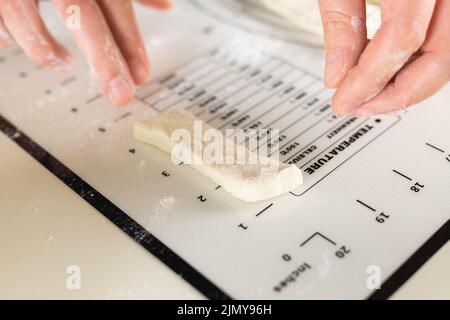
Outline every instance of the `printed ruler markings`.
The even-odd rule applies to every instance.
[[[77,80],[77,77],[75,76],[71,77],[70,77],[66,79],[61,82],[61,86],[65,86]]]
[[[258,213],[257,215],[256,213],[256,217],[260,216],[262,214],[266,211],[271,207],[273,206],[273,203],[272,203]]]
[[[442,153],[445,153],[445,151],[429,143],[425,143],[426,145]]]
[[[319,232],[316,232],[312,235],[301,244],[300,247],[302,247],[312,240],[314,237],[318,236],[325,240],[333,245],[336,245],[336,243],[330,239]]]
[[[241,76],[236,79],[233,79],[221,87],[214,91],[215,94],[222,91],[234,83],[244,79],[249,75],[247,73]],[[238,93],[244,89],[251,86],[255,84],[259,81],[261,81],[259,77],[255,77],[257,78],[254,78],[242,88],[242,87],[238,90],[229,95],[232,96]],[[264,65],[262,64],[250,69],[252,70],[248,72],[250,75],[256,68],[260,68]],[[228,98],[221,98],[215,105],[225,102]],[[186,108],[188,110],[193,107],[199,104],[198,103],[198,102],[192,104]],[[267,72],[267,75],[271,73],[281,65],[276,65],[276,67]],[[195,115],[198,116],[202,114],[208,110],[203,110],[199,113]],[[265,63],[270,65],[271,61],[270,60]],[[213,117],[213,118],[208,121],[211,121],[218,117]]]
[[[89,104],[94,102],[101,98],[102,98],[103,94],[101,93],[98,94],[92,97],[87,99],[86,102],[86,104]]]
[[[189,69],[184,72],[181,75],[191,75],[196,73],[204,68],[209,67],[209,64],[201,64],[197,66],[193,63],[199,61],[209,59],[209,56],[198,56],[173,69],[157,79],[148,83],[145,87],[141,87],[139,91],[143,91],[147,89],[153,85],[158,84],[162,85],[165,84],[174,78],[180,75],[180,73],[184,68]],[[140,98],[144,100],[148,98],[162,89],[165,87],[160,87],[146,94]],[[214,58],[209,62],[215,63]],[[191,67],[194,70],[190,70]],[[222,57],[217,59],[220,60]]]
[[[284,85],[277,90],[257,103],[253,105],[249,109],[245,110],[234,117],[232,118],[220,127],[219,129],[222,129],[240,117],[252,110],[263,105],[265,101],[268,101],[281,93],[285,87]],[[270,107],[267,111],[263,112],[264,113],[260,115],[256,118],[254,120],[253,118],[251,123],[253,123],[259,119],[275,109],[277,107],[283,104],[289,100],[292,96],[293,95],[289,95],[286,99],[285,97],[281,102],[277,102],[275,105]],[[297,82],[301,80],[304,76],[303,75],[286,85],[292,85]],[[288,71],[287,73],[282,76],[285,76],[291,73],[293,71]]]
[[[394,169],[393,171],[392,169],[393,172],[410,181],[412,181],[412,179],[406,175]]]
[[[307,149],[321,138],[330,132],[331,132],[351,119],[353,119],[351,117],[347,117],[347,118],[336,124],[336,125],[329,129],[328,129],[315,139],[303,148],[299,150],[299,151],[295,153],[289,158],[284,162],[287,162],[291,160],[291,159],[305,151]],[[295,140],[298,138],[294,138],[291,142]],[[342,131],[346,133],[347,131],[348,130],[344,131]],[[286,143],[286,145],[281,148],[283,148],[287,145]]]
[[[363,202],[362,201],[357,199],[356,202],[362,205],[368,209],[373,212],[377,212],[375,211],[377,210],[367,204]]]

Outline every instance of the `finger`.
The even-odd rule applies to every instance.
[[[423,44],[434,9],[435,1],[431,0],[418,0],[414,1],[402,0],[385,0],[382,4],[382,25],[372,41],[368,44],[357,65],[349,73],[341,83],[333,99],[333,108],[338,115],[348,114],[354,111],[364,103],[380,93],[400,69],[408,62],[410,58]]]
[[[135,91],[134,83],[127,65],[122,54],[115,41],[101,10],[96,1],[86,0],[52,0],[65,20],[71,18],[67,10],[72,6],[78,6],[81,17],[81,27],[72,29],[71,31],[78,45],[82,50],[85,57],[88,62],[96,72],[102,84],[105,93],[114,104],[121,105],[128,103],[133,99]]]
[[[320,0],[319,3],[322,19],[324,31],[326,56],[325,77],[325,84],[329,87],[336,88],[351,68],[356,65],[360,56],[363,51],[367,41],[367,31],[365,21],[366,17],[365,4],[365,0]]]
[[[437,1],[432,21],[427,36],[427,38],[422,48],[423,51],[428,52],[438,51],[443,52],[447,52],[448,55],[450,55],[450,41],[447,40],[450,38],[450,1]]]
[[[35,1],[19,0],[4,0],[0,2],[0,12],[6,27],[17,42],[24,50],[28,56],[38,63],[43,65],[47,65],[53,67],[64,67],[71,63],[71,55],[63,46],[52,37],[41,18],[39,14],[38,7]]]
[[[402,110],[420,102],[431,96],[444,86],[449,81],[450,67],[449,58],[443,54],[427,53],[412,63],[405,69],[400,72],[393,83],[389,84],[379,95],[363,105],[361,108],[352,113],[355,116],[369,116],[382,114],[386,114]]]
[[[450,41],[441,41],[450,38],[450,21],[448,17],[450,14],[450,1],[438,1],[428,33],[427,39],[422,48],[424,54],[399,73],[394,83],[390,85],[378,96],[366,104],[354,114],[358,116],[366,116],[392,112],[400,110],[414,104],[418,103],[432,95],[447,83],[450,79]]]
[[[173,4],[172,0],[139,0],[139,1],[141,4],[151,6],[158,9],[168,9],[172,7],[173,5]]]
[[[135,84],[142,84],[148,81],[150,66],[147,56],[145,47],[138,29],[134,14],[131,0],[120,1],[114,0],[99,0],[98,2],[107,20],[114,37],[127,63],[134,80]]]
[[[14,43],[14,39],[13,38],[9,32],[4,24],[2,19],[0,15],[0,48],[5,48],[10,46]]]

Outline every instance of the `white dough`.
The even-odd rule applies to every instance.
[[[317,0],[267,0],[255,0],[258,1],[264,6],[298,27],[304,31],[313,34],[322,40],[323,32],[320,12]]]
[[[206,156],[202,153],[197,152],[192,140],[189,152],[199,161],[190,165],[196,170],[208,177],[232,195],[246,201],[253,202],[265,200],[282,195],[300,186],[303,182],[302,172],[294,165],[288,165],[250,152],[243,147],[235,144],[226,138],[222,137],[224,146],[228,143],[233,146],[233,152],[245,150],[245,160],[255,156],[259,161],[252,165],[247,162],[243,164],[226,164],[216,163],[215,158]],[[157,147],[171,154],[174,147],[189,148],[181,144],[175,143],[172,139],[172,133],[177,129],[186,129],[194,137],[194,122],[200,120],[186,111],[176,109],[162,112],[155,117],[143,122],[137,122],[134,129],[134,135],[137,140]],[[211,128],[205,122],[202,122],[203,132]],[[267,171],[268,165],[276,170]],[[206,145],[201,139],[203,150]]]

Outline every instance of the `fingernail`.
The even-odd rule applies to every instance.
[[[1,47],[7,47],[13,44],[14,42],[14,40],[9,32],[2,28],[1,23],[0,24],[0,39],[3,43],[3,46]]]
[[[334,112],[336,116],[341,117],[343,117],[349,115],[349,113],[345,112],[344,112],[341,110],[335,110]]]
[[[132,60],[129,64],[130,70],[134,79],[137,84],[143,84],[147,82],[149,78],[149,70],[148,65],[138,58]]]
[[[374,116],[375,114],[373,111],[373,110],[366,108],[360,108],[352,113],[353,116],[358,117],[367,117]]]
[[[327,86],[332,88],[337,87],[343,76],[345,69],[345,60],[344,55],[340,52],[331,52],[326,54],[326,64],[325,79],[325,83]]]
[[[111,101],[116,104],[120,105],[128,103],[132,99],[134,95],[134,88],[121,74],[119,76],[112,80],[108,83],[107,94]]]
[[[14,39],[10,36],[6,36],[3,38],[4,37],[0,37],[2,42],[2,45],[1,43],[0,48],[5,48],[9,47],[14,44]]]
[[[352,113],[352,106],[345,102],[346,100],[341,100],[339,93],[339,89],[335,94],[332,99],[332,107],[335,114],[340,117],[346,116]]]
[[[59,71],[66,71],[70,69],[72,65],[73,60],[71,56],[55,56],[49,58],[49,67],[54,70]]]
[[[154,5],[155,5],[162,9],[168,9],[172,7],[173,5],[173,1],[171,0],[154,0]]]

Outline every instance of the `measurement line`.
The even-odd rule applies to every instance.
[[[220,70],[223,67],[221,66],[214,65],[212,69],[202,73],[200,75],[196,76],[189,80],[187,76],[179,79],[180,81],[175,87],[171,88],[168,86],[162,88],[170,90],[170,94],[167,95],[159,99],[157,102],[153,103],[154,107],[157,108],[157,105],[167,100],[173,96],[177,95],[182,95],[191,91],[197,87],[197,85],[195,82]],[[177,101],[171,104],[166,108],[161,109],[164,110],[168,109],[172,106],[177,104],[185,99],[185,96]],[[185,83],[181,91],[177,92],[178,87],[184,83]],[[197,72],[189,74],[189,77],[197,74]],[[154,95],[152,94],[144,99],[146,100]],[[208,68],[212,65],[207,65]]]
[[[211,81],[208,81],[207,85],[203,87],[207,94],[213,94],[215,95],[230,85],[239,81],[246,78],[250,74],[262,68],[266,64],[270,64],[271,60],[265,61],[257,66],[253,67],[247,64],[243,66],[238,64],[237,62],[231,66],[231,69],[224,69],[225,72],[218,77]],[[221,80],[225,79],[231,76],[235,76],[237,72],[238,73],[244,73],[244,75],[238,77],[230,80],[226,84],[211,92],[207,92],[210,87],[217,83],[221,83]],[[188,110],[196,106],[199,106],[202,102],[197,101],[194,98],[193,102],[189,99],[190,104],[184,110]],[[247,83],[247,87],[251,86],[259,77],[255,77],[251,82]],[[207,110],[201,110],[200,114],[204,113]],[[184,98],[177,103],[187,100]],[[220,101],[224,101],[226,98],[219,100]],[[237,65],[237,69],[233,68]],[[239,92],[242,88],[235,92]],[[199,114],[195,115],[199,117]],[[169,108],[163,109],[165,110]]]
[[[325,240],[329,242],[334,245],[336,245],[336,243],[319,232],[316,232],[312,235],[299,246],[302,247],[310,241],[316,236],[320,236],[321,237]]]
[[[256,86],[258,82],[263,81],[259,78],[263,77],[261,76],[254,78],[250,81],[247,81],[245,85],[236,90],[232,93],[227,96],[229,97],[222,98],[215,104],[208,109],[210,110],[214,108],[214,107],[218,106],[223,103],[228,104],[227,99],[230,97],[236,96],[239,93],[248,88],[252,86]],[[259,88],[258,90],[242,99],[238,102],[228,107],[225,111],[219,112],[211,118],[206,121],[209,123],[215,120],[221,116],[225,113],[227,109],[230,110],[235,107],[239,105],[248,99],[261,92],[265,89],[263,88]],[[244,77],[238,78],[238,82],[239,81],[247,76],[242,76]],[[222,88],[225,88],[229,85],[227,85]],[[231,81],[230,84],[234,82],[235,81]],[[215,92],[220,91],[219,89]]]
[[[393,172],[397,174],[410,181],[411,181],[413,180],[409,177],[403,174],[396,170],[393,170]]]
[[[245,96],[244,98],[233,104],[229,106],[224,111],[220,111],[206,122],[210,123],[218,118],[222,117],[225,114],[237,106],[264,90],[264,88],[258,88],[250,94]],[[240,88],[231,94],[230,93],[229,97],[233,97],[252,86],[257,82],[257,78],[255,80],[251,82]],[[227,98],[221,100],[219,100],[224,102],[226,107],[228,105]],[[226,125],[221,125],[223,126],[221,126],[217,128],[221,129]],[[221,105],[218,103],[215,106]]]
[[[325,114],[325,115],[315,122],[310,126],[304,130],[293,139],[291,139],[291,141],[297,139],[304,134],[314,128],[319,124],[323,122],[328,117],[334,113],[330,112]],[[317,109],[313,109],[313,110],[299,119],[291,125],[281,131],[280,130],[280,135],[281,135],[287,130],[295,124],[305,119],[312,112]],[[271,147],[268,155],[268,157],[269,157],[276,152],[280,152],[280,148],[278,148],[273,151],[271,149],[272,149]],[[283,146],[281,149],[284,148]]]
[[[274,92],[273,92],[268,96],[264,98],[255,104],[251,107],[245,110],[232,118],[221,126],[220,130],[240,117],[246,114],[250,111],[254,109],[263,105],[265,101],[269,101],[278,95],[284,90],[288,87],[293,85],[305,77],[303,74],[299,77],[297,77],[292,81],[280,87]],[[262,117],[269,113],[278,107],[290,100],[294,96],[296,92],[294,94],[284,97],[281,101],[276,103],[275,105],[270,107],[256,118],[252,120],[250,124],[254,123]],[[290,71],[283,75],[284,77],[292,72]]]
[[[290,157],[286,160],[286,162],[290,161],[293,158],[307,149],[313,144],[328,133],[334,131],[332,130],[336,130],[336,128],[340,126],[354,118],[348,118],[349,117],[346,118],[331,128],[326,130],[326,131],[319,136],[297,152],[296,152]],[[289,144],[288,143],[283,146],[282,147],[281,149],[287,146]],[[293,141],[298,138],[294,138],[291,142],[293,142]],[[342,132],[344,133],[348,132],[343,130]],[[351,122],[349,125],[350,126]]]
[[[203,86],[198,84],[199,83],[193,84],[193,85],[200,88],[206,93],[209,86],[214,84],[225,78],[229,76],[232,72],[230,71],[225,70],[225,72],[212,80],[208,81],[208,82],[207,86]],[[172,103],[167,106],[166,106],[161,110],[163,111],[167,110],[185,101],[189,101],[190,97],[186,96],[185,96],[175,102]],[[158,101],[155,105],[160,103],[162,101]],[[212,74],[219,70],[219,69],[211,73]],[[198,79],[194,80],[192,81],[197,81]],[[194,102],[194,106],[196,103],[198,102]]]
[[[86,104],[89,104],[94,102],[99,99],[103,96],[101,93],[98,94],[86,100]]]
[[[207,56],[200,57],[192,61],[188,62],[180,67],[174,69],[167,74],[173,73],[175,74],[173,78],[176,78],[167,83],[160,84],[161,79],[161,78],[155,80],[149,83],[146,87],[141,90],[143,92],[145,88],[147,89],[153,85],[159,83],[161,87],[158,87],[154,90],[149,92],[140,98],[145,100],[149,98],[153,95],[164,89],[168,89],[172,82],[176,82],[182,79],[186,80],[187,76],[195,75],[202,70],[211,66],[211,64],[214,64],[228,56],[228,54],[216,59],[207,60],[210,58]],[[206,61],[198,66],[197,66],[192,62],[204,60]],[[181,71],[185,68],[189,69],[181,73]],[[164,76],[167,77],[167,75]]]
[[[426,145],[442,153],[445,153],[445,151],[429,143],[425,143]]]
[[[293,138],[288,141],[277,150],[281,150],[293,142],[311,129],[316,126],[316,124],[320,123],[321,122],[326,118],[331,115],[333,115],[333,112],[329,113],[328,113],[326,117],[320,119],[320,121],[314,124],[308,128],[297,135]],[[328,101],[323,105],[321,106],[326,107],[329,103],[329,101]],[[285,132],[290,126],[289,127],[284,129],[281,133]],[[303,120],[303,118],[299,119],[302,120]]]
[[[65,86],[77,80],[78,79],[74,76],[69,78],[68,78],[64,80],[61,82],[61,86]]]
[[[269,127],[276,123],[278,121],[284,118],[291,113],[296,110],[301,106],[307,105],[308,103],[312,101],[310,98],[313,98],[313,100],[318,99],[318,103],[319,101],[320,103],[320,98],[318,98],[322,93],[322,92],[326,91],[326,88],[322,88],[315,92],[309,96],[305,96],[306,99],[308,97],[307,101],[302,101],[301,103],[297,104],[296,105],[281,116],[277,118],[273,121],[268,124],[267,126]],[[323,106],[319,103],[319,105],[305,115],[303,118],[310,114],[313,111],[317,110],[317,108]],[[291,126],[295,124],[295,122],[294,121],[291,125]],[[286,128],[287,129],[290,127]]]
[[[126,113],[114,120],[114,122],[117,122],[131,115],[132,113],[133,112],[128,112]]]
[[[212,50],[207,53],[203,53],[188,60],[180,64],[174,68],[168,71],[156,79],[150,82],[145,86],[138,88],[138,95],[147,90],[153,85],[157,84],[164,85],[167,81],[172,79],[177,76],[187,73],[191,72],[191,68],[195,70],[199,67],[201,68],[205,67],[205,63],[200,63],[200,66],[195,65],[203,60],[211,59],[209,58],[214,57],[218,54],[218,48]],[[139,97],[144,99],[151,95],[151,94],[156,93],[159,89],[149,94]],[[170,79],[166,79],[169,77],[170,75]],[[214,61],[214,59],[211,60]]]
[[[274,68],[272,68],[266,72],[262,71],[259,75],[255,77],[251,77],[251,81],[247,81],[247,84],[243,87],[245,89],[253,85],[257,85],[259,82],[263,83],[263,79],[259,79],[262,77],[272,77],[271,74],[283,64],[280,63],[276,64]],[[197,117],[207,112],[211,113],[211,110],[222,104],[227,105],[227,97],[218,99],[218,101],[196,114]],[[219,96],[216,93],[220,92],[232,84],[240,81],[247,78],[249,75],[245,74],[244,75],[232,80],[228,82],[223,86],[214,91],[215,96]],[[271,64],[275,61],[272,57],[271,59],[260,64],[257,67],[251,68],[248,72],[250,75],[257,70],[261,70],[266,66]],[[219,111],[216,115],[206,121],[210,122],[214,120],[223,113]],[[187,110],[198,105],[200,106],[198,102],[197,102],[187,107]],[[243,90],[242,86],[240,89],[236,91],[228,96],[233,96],[237,93]],[[228,107],[230,109],[240,104],[241,102]],[[260,92],[262,90],[258,90],[255,94]],[[249,96],[252,97],[253,95]]]
[[[355,201],[364,206],[373,212],[376,212],[376,209],[373,208],[360,200],[357,200]]]
[[[214,94],[219,93],[232,84],[240,81],[246,78],[250,74],[258,69],[262,69],[263,66],[271,63],[273,59],[256,66],[257,67],[247,69],[240,72],[245,72],[245,74],[234,79],[232,79],[224,85],[220,87],[212,92]],[[221,98],[213,105],[201,111],[200,113],[196,114],[197,117],[210,110],[214,107],[221,104],[225,102],[227,98]],[[244,86],[244,89],[249,87],[257,82],[260,76],[255,77],[251,77],[254,78]],[[195,102],[186,108],[186,111],[196,106],[198,106],[202,103]],[[242,86],[240,89],[236,91],[229,95],[230,96],[234,95],[242,90]],[[214,116],[212,119],[208,120],[208,122],[214,120],[215,118]]]
[[[308,99],[310,95],[305,90],[316,83],[314,79],[313,81],[309,82],[300,88],[292,92],[293,94],[287,96],[287,98],[276,104],[263,113],[258,116],[252,120],[250,124],[255,123],[268,114],[284,104],[288,102],[292,99],[297,99],[295,98],[299,96],[299,92],[303,97],[299,99],[291,110],[276,119],[265,126],[269,128],[272,124],[281,119],[286,115],[296,109],[300,106],[305,102],[304,100]],[[303,73],[302,76],[288,85],[293,85],[297,82],[304,79],[309,76]],[[311,95],[314,96],[315,94]],[[282,91],[284,90],[279,90]]]
[[[307,69],[300,68],[300,67],[282,58],[278,57],[266,52],[262,52],[262,54],[277,60],[293,68],[298,69],[305,73],[305,74],[310,76],[320,81],[323,81],[322,78],[313,73],[308,71]]]
[[[286,116],[306,103],[306,101],[302,101],[294,106],[282,115],[277,118],[265,126],[269,128],[272,125]],[[295,94],[288,96],[288,98],[283,100],[282,102],[277,104],[274,106],[268,111],[254,119],[253,118],[253,122],[257,121],[263,117],[270,112],[274,111],[277,108],[289,101],[297,92],[295,92]],[[308,94],[303,98],[307,98],[308,102],[310,100],[309,98],[314,98],[326,89],[323,88],[314,93],[309,95]],[[317,82],[313,81],[301,89],[301,90],[309,88],[312,85]]]
[[[316,116],[322,115],[323,114],[321,110],[325,108],[329,109],[330,107],[331,109],[331,103],[330,105],[329,100],[326,100],[324,104],[320,104],[316,107],[299,118],[283,129],[280,133],[284,133],[285,132],[289,129],[295,125],[299,122],[303,120],[308,116],[315,111],[316,111],[319,109],[320,112],[317,114],[313,114]],[[320,120],[322,120],[329,116],[333,114],[333,112],[330,112],[326,114],[328,115]],[[302,133],[302,134],[306,132],[314,126],[314,125],[311,127],[310,127]]]
[[[248,69],[244,70],[244,74],[228,82],[224,85],[215,90],[214,93],[219,93],[226,89],[226,88],[234,83],[238,83],[239,81],[244,80],[250,75],[257,70],[261,70],[265,65],[270,65],[273,60],[264,61],[264,62]],[[259,81],[262,76],[260,73],[257,77],[250,77],[252,81],[247,81],[237,90],[223,98],[220,98],[217,103],[209,108],[210,109],[215,106],[219,105],[224,102],[230,97],[235,95],[245,89],[255,84]],[[263,74],[267,74],[271,73],[275,69],[277,69],[280,65],[277,64],[275,67],[266,72],[263,72]],[[187,108],[188,109],[197,105],[196,103],[195,103]],[[209,120],[210,121],[216,118],[214,118]]]
[[[271,207],[273,206],[273,203],[272,203],[269,205],[257,214],[256,215],[257,218],[259,216],[266,211]]]

